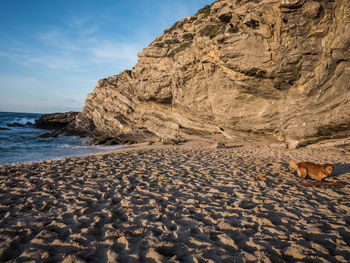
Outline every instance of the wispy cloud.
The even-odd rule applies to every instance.
[[[74,29],[80,29],[86,25],[91,19],[90,17],[84,16],[76,16],[70,15],[69,19],[66,22],[66,24],[70,27]]]
[[[68,31],[65,31],[60,28],[54,27],[49,29],[42,32],[37,33],[35,37],[40,43],[42,45],[47,48],[51,48],[51,51],[60,50],[76,51],[80,49],[78,42],[79,39],[73,38],[73,37],[69,35],[72,34]]]
[[[87,48],[89,52],[91,60],[97,63],[106,62],[111,62],[122,61],[128,63],[136,62],[137,56],[137,52],[139,52],[141,48],[141,45],[137,43],[131,43],[114,42],[108,40],[104,41],[99,41],[92,44]]]
[[[100,28],[99,26],[95,25],[89,27],[84,29],[84,30],[80,32],[80,36],[82,37],[86,37],[91,35],[98,31]]]
[[[25,4],[20,1],[10,1],[11,5],[4,9],[3,16],[3,22],[0,26],[0,106],[4,109],[22,109],[26,108],[30,111],[39,111],[39,106],[47,111],[53,111],[57,107],[64,111],[64,105],[77,108],[82,106],[86,95],[96,84],[98,78],[102,78],[119,72],[134,65],[137,61],[137,54],[166,28],[171,26],[177,19],[195,12],[193,7],[205,5],[211,0],[197,0],[161,1],[155,7],[152,0],[135,1],[131,2],[126,0],[110,1],[102,5],[93,1],[54,1],[50,4],[43,1]]]
[[[107,34],[103,37],[95,35],[99,29],[98,25],[91,25],[77,31],[55,27],[48,28],[44,31],[34,33],[32,41],[37,43],[34,45],[28,45],[28,41],[10,40],[13,44],[2,44],[3,48],[0,52],[0,57],[5,57],[23,66],[32,66],[36,65],[47,69],[59,70],[71,70],[79,68],[83,69],[85,67],[94,64],[108,64],[115,63],[129,67],[137,61],[137,52],[141,51],[144,44],[142,40],[138,42],[133,39],[127,40],[119,40],[114,37]],[[84,22],[74,21],[72,24],[82,26]]]
[[[100,67],[109,67],[112,65],[120,67],[120,71],[126,68],[132,67],[137,61],[137,53],[141,51],[155,36],[154,29],[141,23],[136,26],[131,23],[130,28],[122,24],[122,28],[127,28],[128,35],[119,35],[105,31],[104,25],[104,21],[88,15],[83,15],[77,16],[76,13],[72,14],[67,11],[67,15],[64,23],[57,25],[50,25],[39,27],[38,31],[25,34],[21,37],[15,36],[9,37],[5,40],[0,40],[0,56],[19,65],[26,67],[39,67],[40,69],[52,70],[71,71],[75,70],[84,71],[85,68],[96,65]],[[162,16],[151,17],[162,27],[171,26],[171,18],[176,13],[175,17],[189,13],[189,3],[177,3],[172,7],[161,5],[154,10]],[[113,14],[109,11],[110,20],[113,21]],[[99,18],[106,16],[105,12],[98,15]]]
[[[7,48],[0,52],[0,56],[8,59],[19,65],[27,67],[39,66],[48,69],[55,69],[53,70],[62,69],[72,69],[81,66],[80,61],[69,52],[62,50],[47,51],[31,47],[25,47],[25,44],[19,46]]]
[[[92,35],[100,29],[100,26],[95,23],[91,22],[94,21],[94,17],[82,17],[70,16],[70,19],[67,20],[66,23],[69,29],[75,32],[81,37],[87,37]]]

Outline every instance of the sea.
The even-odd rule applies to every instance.
[[[35,120],[39,118],[43,114],[31,113],[0,112],[0,165],[13,165],[46,160],[53,160],[73,156],[81,156],[104,152],[124,147],[124,146],[88,146],[89,138],[81,138],[74,136],[68,136],[60,135],[56,138],[39,138],[41,134],[49,132],[48,130],[37,129],[28,127],[9,127],[6,125],[13,123],[25,124],[29,122],[34,124]]]

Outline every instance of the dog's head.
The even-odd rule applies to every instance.
[[[323,166],[327,174],[330,175],[332,172],[334,168],[334,166],[330,164],[324,164]]]

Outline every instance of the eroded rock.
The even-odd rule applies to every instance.
[[[112,137],[124,136],[143,129],[165,140],[178,140],[185,132],[205,134],[217,133],[219,126],[232,135],[237,133],[256,136],[292,138],[300,143],[311,142],[333,138],[350,137],[350,117],[349,113],[350,101],[350,4],[349,0],[329,1],[298,0],[238,1],[215,1],[211,6],[207,6],[191,17],[184,18],[165,31],[164,35],[158,37],[140,53],[138,62],[131,70],[101,80],[92,93],[88,95],[82,113],[77,117],[85,121],[76,124],[75,128]]]
[[[35,121],[34,127],[39,129],[58,130],[64,128],[69,124],[75,121],[76,116],[80,113],[77,112],[68,112],[64,113],[61,113],[43,114],[39,119]]]

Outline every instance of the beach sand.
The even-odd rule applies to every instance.
[[[176,146],[155,144],[132,147],[109,153],[13,166],[0,166],[0,261],[21,262],[29,261],[38,262],[296,262],[349,262],[350,256],[350,157],[349,151],[335,150],[321,150],[304,148],[289,150],[280,145],[245,142],[232,143],[223,148],[215,148],[211,141]],[[318,163],[333,163],[335,167],[332,176],[325,181],[344,183],[345,188],[302,186],[306,180],[297,177],[295,170],[290,169],[288,164],[291,159],[297,161],[310,161]]]

